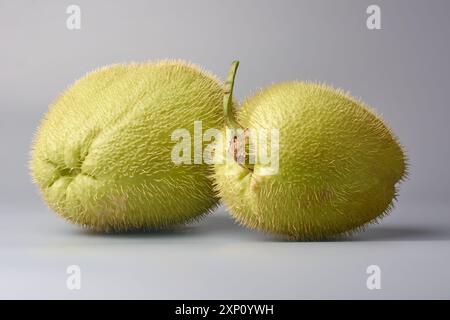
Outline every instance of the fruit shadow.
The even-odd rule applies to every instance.
[[[450,228],[446,228],[438,226],[425,226],[421,227],[417,226],[375,226],[377,227],[369,228],[366,230],[349,237],[347,241],[446,241],[450,240]]]
[[[318,241],[296,240],[289,239],[248,229],[236,223],[231,217],[221,214],[213,214],[195,222],[185,225],[174,226],[166,229],[138,229],[125,232],[98,233],[90,230],[80,230],[74,231],[80,235],[99,237],[130,238],[195,238],[202,237],[217,238],[221,237],[256,241],[285,243],[300,242],[304,242],[308,243],[315,242],[361,242],[416,241],[446,241],[450,240],[450,228],[438,226],[402,226],[376,225],[350,235],[337,237]]]
[[[294,242],[303,243],[320,243],[353,242],[381,242],[404,241],[450,241],[450,228],[436,227],[397,226],[374,226],[350,235],[343,235],[320,240],[302,240],[288,239],[267,234],[263,241],[270,242],[285,242],[290,243]]]
[[[178,225],[160,229],[136,229],[123,232],[111,232],[105,233],[97,232],[87,229],[77,230],[73,231],[78,235],[97,237],[132,238],[172,238],[189,237],[218,236],[222,236],[226,235],[231,237],[235,235],[248,233],[248,230],[236,224],[231,217],[221,214],[212,214],[195,221],[191,222],[185,225]]]
[[[75,233],[79,235],[94,237],[105,238],[109,237],[114,238],[152,238],[179,237],[190,236],[196,234],[196,228],[188,226],[173,226],[165,228],[157,229],[133,229],[125,231],[117,232],[110,232],[104,233],[91,230],[76,230]]]

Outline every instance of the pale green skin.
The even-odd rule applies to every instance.
[[[215,178],[218,192],[236,220],[245,226],[294,239],[320,240],[351,232],[375,221],[389,211],[396,193],[396,184],[405,176],[405,157],[401,147],[391,132],[380,119],[362,103],[339,91],[323,85],[300,82],[286,82],[263,89],[245,102],[237,114],[237,123],[244,128],[278,128],[280,132],[280,161],[278,175],[262,176],[257,173],[264,171],[264,165],[256,164],[252,170],[242,166],[233,161],[215,166]],[[217,153],[216,161],[223,157],[223,153]]]
[[[171,141],[171,134],[175,129],[182,128],[188,129],[193,137],[193,121],[202,121],[204,130],[223,127],[222,101],[223,97],[223,85],[213,76],[190,64],[180,61],[159,61],[161,62],[110,66],[88,74],[63,93],[52,106],[39,127],[34,143],[30,165],[33,177],[48,205],[59,214],[71,222],[100,231],[122,231],[146,228],[158,228],[185,222],[207,213],[217,202],[210,178],[211,168],[205,164],[175,165],[171,159],[171,149],[178,141]]]

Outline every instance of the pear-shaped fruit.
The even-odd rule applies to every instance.
[[[119,64],[105,67],[90,73],[76,82],[54,102],[38,129],[34,142],[30,164],[32,175],[45,200],[52,209],[71,222],[100,231],[123,231],[140,228],[156,228],[185,222],[207,213],[217,202],[209,176],[212,168],[205,164],[175,164],[171,157],[173,148],[177,141],[173,141],[172,134],[176,129],[185,129],[193,136],[194,121],[202,121],[202,129],[216,128],[223,123],[222,105],[223,97],[223,85],[212,75],[189,63],[165,60],[153,63]]]
[[[266,161],[262,163],[257,157],[255,163],[238,163],[234,152],[217,152],[214,176],[219,194],[237,221],[248,227],[285,236],[294,239],[312,240],[329,238],[341,234],[349,233],[377,220],[390,210],[396,195],[396,185],[405,175],[405,156],[401,146],[387,125],[363,103],[343,92],[321,84],[302,82],[284,82],[261,90],[243,103],[235,118],[230,105],[225,103],[228,128],[238,126],[248,131],[266,131],[277,130],[280,143],[272,145],[269,138],[267,150],[278,153],[278,166]],[[223,149],[227,150],[231,141],[227,141]],[[238,66],[234,65],[230,72],[234,72]]]

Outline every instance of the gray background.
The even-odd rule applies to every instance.
[[[360,1],[286,1],[198,1],[2,1],[0,5],[0,232],[0,298],[321,298],[450,298],[450,244],[449,185],[450,136],[448,95],[450,90],[449,1]],[[115,62],[154,60],[162,58],[183,58],[202,65],[223,78],[232,59],[238,58],[242,63],[237,75],[236,96],[241,99],[263,86],[279,81],[295,79],[321,81],[344,89],[361,98],[381,113],[405,146],[410,159],[410,179],[401,186],[399,200],[391,215],[375,226],[344,241],[314,242],[284,242],[270,236],[246,230],[234,224],[223,207],[201,222],[170,232],[121,235],[96,235],[67,224],[48,209],[40,199],[36,188],[31,184],[27,166],[31,139],[42,115],[60,91],[92,69]],[[71,264],[81,265],[82,273],[82,290],[72,292],[66,288],[66,267]],[[371,31],[366,28],[366,8],[373,3],[381,5],[383,30]],[[79,4],[82,14],[82,30],[70,31],[66,28],[66,9],[69,4]],[[367,290],[366,285],[366,267],[372,264],[380,265],[382,272],[382,290]]]

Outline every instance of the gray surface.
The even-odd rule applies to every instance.
[[[449,1],[439,1],[225,1],[76,1],[82,11],[82,30],[69,32],[65,26],[67,1],[0,1],[0,146],[0,298],[97,298],[101,297],[124,298],[450,298],[450,214],[449,186],[450,135],[448,94],[450,87]],[[316,243],[287,243],[235,226],[222,210],[201,222],[175,232],[121,236],[101,236],[89,234],[66,224],[45,208],[28,176],[27,159],[32,135],[48,105],[62,89],[90,70],[112,62],[152,60],[159,58],[183,58],[200,64],[223,78],[231,60],[238,58],[242,61],[236,84],[237,97],[241,99],[261,86],[288,79],[319,80],[347,90],[364,100],[382,114],[407,149],[410,160],[410,179],[402,185],[397,209],[379,225],[347,241]],[[370,31],[365,28],[366,7],[374,2],[382,7],[382,30]],[[82,269],[82,290],[67,291],[65,270],[68,264],[79,264]],[[378,264],[382,270],[382,290],[367,291],[365,269],[370,264]]]
[[[450,298],[450,250],[450,226],[447,206],[402,206],[381,224],[345,241],[333,242],[289,243],[254,232],[247,231],[237,225],[221,210],[200,223],[170,232],[105,236],[92,234],[68,225],[56,218],[43,205],[30,208],[0,208],[4,214],[0,251],[0,298],[79,298],[240,299],[356,298],[363,299],[394,298]],[[71,291],[66,288],[66,267],[75,264],[81,267],[81,291]],[[381,290],[368,290],[366,286],[366,267],[374,263],[381,268]],[[435,219],[426,219],[430,213]]]

